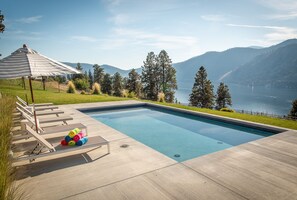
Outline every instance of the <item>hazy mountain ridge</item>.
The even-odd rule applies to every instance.
[[[297,43],[295,44],[289,44],[276,49],[268,53],[259,56],[254,59],[248,63],[238,68],[231,73],[222,80],[229,82],[245,84],[252,85],[262,85],[276,87],[282,87],[297,88]]]
[[[234,83],[247,85],[260,85],[276,87],[284,87],[297,88],[297,81],[295,80],[297,76],[297,39],[290,39],[276,45],[264,48],[256,47],[236,47],[221,52],[211,51],[189,59],[185,61],[173,64],[176,71],[178,86],[179,89],[191,89],[193,85],[195,75],[200,67],[203,66],[207,69],[208,77],[212,82],[217,82],[222,81],[228,83]],[[128,74],[131,70],[125,70],[109,65],[101,65],[104,69],[105,73],[113,74],[118,72],[123,76],[128,76]],[[84,70],[93,72],[93,64],[81,63]],[[63,62],[73,67],[77,67],[77,63]],[[141,75],[141,68],[137,68],[136,71]]]
[[[200,56],[197,56],[183,62],[174,64],[177,72],[178,87],[184,89],[191,89],[194,81],[194,77],[200,66],[204,66],[207,71],[209,79],[214,82],[223,81],[228,83],[229,82],[241,84],[253,84],[257,83],[259,85],[283,87],[297,87],[296,81],[293,77],[297,72],[297,63],[295,60],[297,53],[296,49],[291,46],[297,45],[297,39],[290,39],[279,44],[264,48],[252,48],[248,47],[238,48],[232,48],[222,52],[208,52]],[[282,52],[281,56],[278,55]]]
[[[132,69],[130,70],[124,70],[110,65],[104,64],[102,65],[100,65],[104,70],[105,73],[108,73],[112,75],[118,72],[123,76],[127,77],[129,73]],[[93,74],[93,65],[95,64],[84,63],[80,63],[82,67],[84,72],[89,72],[90,69]],[[62,62],[65,64],[75,68],[76,66],[77,68],[77,63],[66,62]],[[141,68],[139,68],[135,70],[139,73],[141,73]]]

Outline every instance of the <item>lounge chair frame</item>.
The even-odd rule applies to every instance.
[[[13,159],[15,162],[23,160],[28,160],[31,162],[35,161],[35,159],[42,157],[71,152],[79,151],[85,149],[94,148],[98,148],[102,146],[103,145],[107,145],[107,154],[110,154],[110,146],[109,142],[100,136],[97,136],[89,138],[88,142],[85,144],[81,146],[63,146],[60,144],[55,147],[44,138],[33,130],[30,126],[26,125],[26,131],[36,139],[37,143],[37,144],[30,153],[29,155],[23,155]],[[47,152],[43,152],[42,149],[47,149]]]

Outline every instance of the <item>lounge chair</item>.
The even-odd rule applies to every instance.
[[[40,111],[36,111],[36,115],[38,116],[51,115],[55,115],[59,116],[59,114],[63,114],[64,112],[64,111],[56,109],[55,110],[45,111],[47,110]],[[17,102],[16,101],[17,107],[18,107],[24,111],[25,112],[32,116],[33,116],[33,114],[32,110],[27,107],[24,106]]]
[[[52,144],[50,143],[44,138],[27,125],[26,126],[26,130],[30,135],[36,139],[37,143],[33,150],[27,155],[26,154],[18,156],[19,157],[14,158],[15,161],[28,160],[31,162],[38,158],[52,155],[78,151],[84,149],[94,148],[98,148],[102,146],[103,145],[107,145],[107,154],[111,153],[110,152],[110,149],[109,142],[100,136],[90,137],[87,143],[81,146],[63,146],[59,143],[60,144]]]
[[[38,133],[42,135],[48,134],[59,133],[67,132],[72,130],[76,128],[78,128],[82,130],[85,130],[86,135],[88,135],[86,126],[80,123],[71,124],[63,125],[45,126],[41,126],[38,119],[37,118]],[[22,116],[26,119],[26,121],[21,123],[22,130],[17,132],[16,133],[13,137],[13,140],[17,140],[31,137],[24,129],[25,126],[27,125],[33,127],[31,128],[35,128],[35,122],[33,118],[26,114]]]
[[[32,108],[35,107],[35,111],[50,110],[58,109],[58,106],[50,105],[44,105],[43,103],[42,107],[40,103],[39,106],[36,106],[34,103],[34,107],[33,104],[29,105],[25,104],[27,103],[19,97],[17,95],[17,100],[25,107],[29,110],[32,110]]]
[[[33,105],[36,107],[45,106],[51,106],[54,104],[52,103],[38,103]],[[27,104],[27,102],[23,100],[23,99],[18,96],[16,96],[17,100],[23,104],[23,105],[30,106],[34,106],[31,104]]]
[[[48,123],[61,122],[64,124],[67,124],[67,121],[72,120],[73,120],[73,118],[69,116],[65,115],[66,116],[51,117],[43,118],[39,118],[38,120],[40,124]],[[32,117],[33,119],[33,113],[32,115],[28,113],[27,113],[23,110],[21,108],[17,107],[17,109],[21,114],[25,119],[25,117],[26,115]]]

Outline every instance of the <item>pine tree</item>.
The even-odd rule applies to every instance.
[[[158,91],[162,91],[165,95],[165,98],[166,102],[171,102],[171,104],[174,100],[174,95],[176,88],[177,90],[176,75],[176,71],[172,66],[172,62],[169,56],[165,50],[162,50],[159,54],[157,60],[158,74],[159,78],[158,78],[160,87]]]
[[[128,87],[128,77],[123,77],[122,80],[123,89],[127,89]]]
[[[5,25],[3,23],[4,19],[4,15],[2,14],[1,13],[1,9],[0,12],[0,32],[3,33],[5,29]]]
[[[204,67],[202,65],[197,73],[196,72],[195,81],[192,89],[192,93],[190,94],[190,98],[189,100],[191,105],[203,108],[213,108],[214,102],[213,85],[212,85],[210,80],[207,79],[207,73]]]
[[[292,107],[290,112],[289,115],[290,116],[294,118],[297,118],[297,99],[292,102]]]
[[[88,77],[89,82],[90,86],[90,88],[91,90],[94,82],[93,80],[93,76],[90,69],[89,68]]]
[[[73,76],[72,74],[72,80],[78,79],[82,79],[84,76],[84,74],[74,74]],[[77,63],[76,69],[82,72],[83,73],[83,69],[80,63]]]
[[[217,89],[216,98],[216,109],[221,110],[219,109],[224,108],[228,105],[231,106],[232,104],[231,95],[230,95],[228,86],[221,82]]]
[[[5,29],[5,25],[3,23],[4,19],[4,15],[2,14],[1,13],[1,9],[0,12],[0,32],[3,33]],[[1,57],[3,55],[1,54],[0,54]]]
[[[96,82],[100,84],[101,85],[102,85],[104,74],[104,69],[97,64],[96,63],[93,67],[94,71],[94,82]]]
[[[99,85],[101,85],[101,89],[103,93],[110,95],[111,95],[112,91],[112,79],[110,75],[111,74],[106,73],[103,78],[102,84]]]
[[[141,94],[141,82],[140,82],[141,80],[140,75],[135,71],[137,70],[133,69],[129,72],[127,83],[127,85],[126,89],[128,89],[129,93],[133,92],[139,97]]]
[[[156,63],[156,55],[153,53],[155,52],[149,52],[147,56],[146,61],[144,61],[144,65],[142,67],[142,76],[141,80],[143,85],[143,90],[144,98],[152,100],[157,100],[158,90],[158,82],[157,78],[159,77]]]
[[[123,88],[122,83],[122,78],[119,72],[116,72],[113,77],[113,85],[112,83],[113,87],[114,95],[117,96],[121,96],[121,92]]]

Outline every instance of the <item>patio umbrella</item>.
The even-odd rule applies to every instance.
[[[40,54],[36,51],[27,47],[25,44],[23,47],[18,49],[10,55],[0,60],[0,79],[8,79],[15,78],[28,77],[33,107],[34,117],[36,128],[37,133],[38,129],[35,109],[34,102],[34,96],[32,87],[32,83],[31,81],[32,77],[45,76],[52,76],[70,74],[77,74],[81,73],[81,72],[71,67]]]

